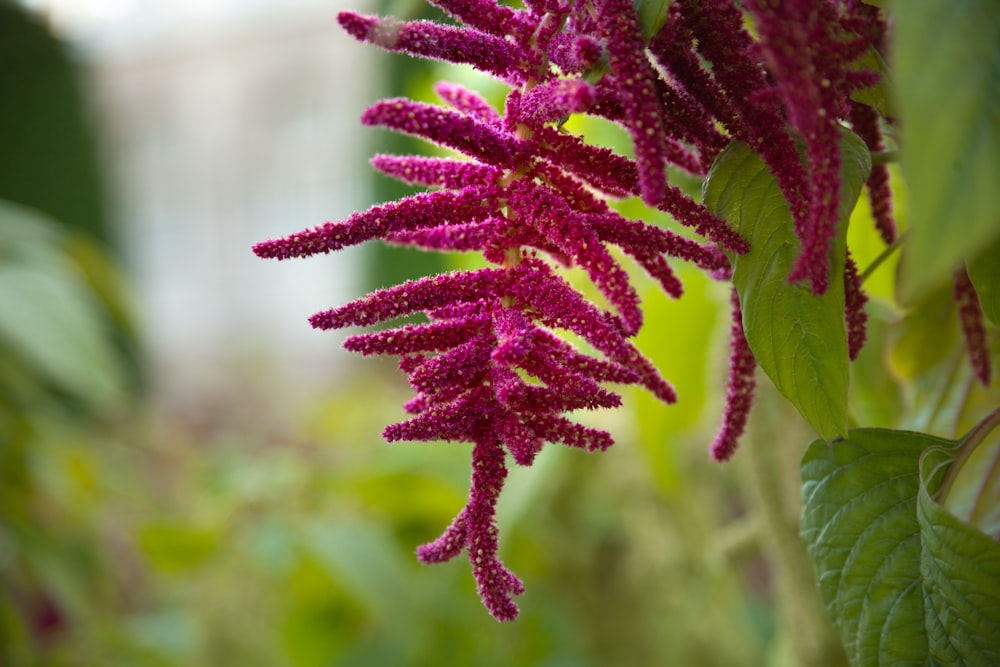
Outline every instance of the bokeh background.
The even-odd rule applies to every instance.
[[[258,261],[249,250],[253,242],[337,218],[408,191],[375,175],[366,162],[374,151],[426,151],[429,147],[359,126],[364,106],[395,93],[429,100],[437,77],[471,83],[499,102],[504,91],[464,70],[417,63],[358,44],[338,29],[335,12],[347,7],[411,17],[434,15],[418,1],[377,5],[371,0],[0,0],[0,665],[199,667],[203,666],[534,665],[819,665],[836,653],[797,534],[797,463],[810,432],[766,387],[744,448],[730,465],[713,464],[706,453],[723,404],[728,325],[726,288],[681,268],[687,295],[671,302],[638,275],[648,314],[639,344],[679,389],[681,403],[668,409],[637,390],[613,413],[583,417],[612,430],[618,444],[602,455],[549,447],[531,469],[515,469],[499,506],[503,558],[527,585],[517,622],[499,625],[480,606],[466,559],[432,567],[417,564],[414,547],[437,536],[466,501],[468,448],[454,444],[385,444],[381,427],[400,418],[408,387],[390,361],[354,359],[338,347],[343,335],[313,332],[307,315],[408,277],[476,263],[476,257],[442,257],[373,246],[290,263]],[[628,149],[628,140],[607,126],[572,121],[591,139]],[[636,202],[622,202],[627,213],[642,214]]]

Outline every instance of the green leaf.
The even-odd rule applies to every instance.
[[[923,434],[877,429],[852,430],[848,438],[830,443],[819,440],[809,446],[802,463],[803,494],[802,535],[815,566],[823,598],[843,637],[852,665],[926,665],[927,645],[923,620],[923,596],[919,578],[921,552],[920,529],[915,510],[920,484],[918,466],[920,454],[930,446],[950,445],[954,443]]]
[[[902,125],[902,165],[912,196],[912,225],[900,277],[900,298],[908,303],[924,291],[946,280],[962,258],[998,238],[1000,230],[1000,123],[1000,11],[995,0],[926,0],[893,3],[894,29],[894,60]]]
[[[873,71],[880,75],[879,81],[871,86],[853,91],[850,95],[851,99],[877,109],[883,116],[892,117],[897,116],[895,105],[886,90],[892,87],[891,74],[887,65],[882,57],[875,48],[871,48],[852,64],[852,69],[859,71]]]
[[[59,244],[61,236],[56,223],[32,210],[0,201],[0,301],[3,305],[3,315],[0,319],[0,347],[8,347],[38,375],[88,404],[99,407],[119,398],[124,390],[124,372],[116,351],[111,343],[109,327],[86,281]]]
[[[1000,436],[995,435],[978,445],[961,466],[946,497],[941,499],[943,506],[951,513],[965,523],[990,536],[995,540],[1000,541]]]
[[[633,0],[633,5],[636,11],[640,28],[642,33],[643,39],[647,42],[660,30],[665,22],[667,12],[669,5],[669,0]]]
[[[740,295],[747,341],[762,369],[824,439],[846,434],[849,365],[844,314],[844,285],[840,277],[844,270],[846,223],[870,171],[870,152],[855,134],[845,131],[841,144],[841,230],[833,244],[830,287],[824,295],[817,298],[807,286],[786,281],[800,250],[789,209],[775,179],[761,159],[745,144],[733,141],[716,161],[705,183],[705,205],[736,228],[752,245],[749,253],[732,257],[734,283]]]
[[[1000,326],[1000,240],[997,240],[967,263],[967,271],[972,282],[975,287],[985,316],[995,325]]]
[[[959,520],[932,500],[956,451],[956,442],[918,433],[880,429],[853,429],[847,439],[830,442],[812,442],[802,462],[803,508],[801,531],[816,569],[822,596],[843,637],[852,665],[859,667],[883,665],[969,665],[1000,665],[1000,544]]]
[[[931,656],[944,664],[988,667],[1000,664],[1000,545],[988,536],[963,523],[933,500],[928,490],[951,461],[954,453],[949,449],[933,447],[921,457],[920,467],[922,482],[917,502],[917,512],[922,539],[920,573],[924,588],[925,619]]]

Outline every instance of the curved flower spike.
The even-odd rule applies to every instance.
[[[991,379],[991,367],[989,345],[984,320],[984,316],[977,292],[964,266],[955,273],[953,296],[958,306],[958,315],[965,341],[970,363],[975,376],[983,386],[989,387]]]
[[[465,222],[483,219],[491,213],[485,204],[490,194],[489,189],[471,187],[457,192],[446,191],[419,194],[394,202],[375,206],[365,212],[352,214],[346,221],[331,222],[281,238],[264,241],[254,245],[253,250],[261,258],[287,259],[331,252],[394,233],[445,223]]]
[[[711,454],[713,459],[720,462],[730,459],[735,452],[740,437],[744,431],[753,402],[756,386],[754,375],[757,365],[744,334],[741,308],[735,286],[731,291],[731,308],[730,353],[727,395],[722,427],[711,445]]]
[[[365,41],[390,51],[401,51],[415,56],[461,64],[468,64],[482,71],[491,73],[503,79],[513,78],[525,56],[513,44],[499,37],[466,28],[457,28],[426,21],[403,22],[391,17],[366,16],[350,11],[343,11],[338,14],[338,22],[347,32],[360,41]]]
[[[664,130],[656,81],[657,77],[645,55],[645,49],[637,18],[630,0],[598,0],[595,4],[597,14],[596,20],[606,40],[610,64],[615,73],[617,88],[625,114],[627,126],[632,137],[639,171],[639,188],[643,201],[655,207],[666,195],[667,182],[665,169],[666,151]]]
[[[404,98],[394,98],[380,101],[365,111],[361,119],[364,125],[386,127],[403,133],[420,137],[466,154],[488,164],[510,168],[517,168],[523,159],[523,149],[515,138],[465,114],[428,104],[415,102]]]

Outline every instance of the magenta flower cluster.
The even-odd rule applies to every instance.
[[[702,177],[728,142],[737,138],[755,147],[773,172],[789,203],[803,251],[789,279],[806,281],[819,294],[833,278],[846,280],[853,356],[864,340],[864,297],[852,262],[844,277],[830,276],[830,246],[837,224],[839,154],[836,141],[840,121],[853,122],[873,149],[881,148],[878,114],[850,99],[851,92],[874,82],[875,75],[852,64],[885,33],[876,9],[860,2],[797,0],[744,2],[760,39],[746,30],[744,12],[734,0],[674,0],[656,34],[646,40],[632,0],[526,0],[521,10],[491,0],[433,0],[455,23],[407,21],[342,12],[338,22],[352,36],[393,52],[470,65],[503,81],[510,90],[500,111],[474,92],[447,82],[435,86],[442,106],[397,98],[380,101],[365,111],[361,122],[421,138],[452,151],[454,157],[376,156],[371,163],[379,171],[429,191],[255,246],[258,256],[282,259],[325,253],[372,240],[442,251],[477,251],[487,260],[486,268],[432,276],[385,289],[311,317],[313,327],[328,329],[370,325],[422,313],[424,322],[349,337],[344,346],[359,353],[396,355],[416,394],[404,407],[411,417],[384,430],[387,440],[452,440],[472,443],[472,487],[467,504],[439,539],[417,550],[422,562],[440,562],[467,551],[483,603],[498,620],[514,619],[522,583],[499,561],[495,506],[507,473],[507,457],[528,466],[547,442],[600,451],[613,444],[610,434],[569,419],[566,412],[619,406],[622,399],[605,384],[636,384],[668,404],[677,401],[673,388],[631,342],[643,323],[638,295],[618,257],[626,255],[676,298],[683,288],[670,264],[686,260],[722,281],[731,277],[727,253],[745,253],[749,245],[731,227],[668,181],[668,166]],[[752,405],[756,364],[743,334],[740,304],[734,290],[731,361],[726,413],[711,453],[720,461],[732,456]],[[633,139],[634,158],[592,145],[562,129],[566,117],[586,112],[619,123]],[[607,205],[609,198],[639,197],[649,206],[667,212],[702,241],[623,216]],[[606,310],[585,299],[558,271],[564,265],[582,268],[609,305]],[[877,220],[887,242],[894,238],[885,174],[872,174]],[[584,345],[569,344],[557,331],[572,332]]]

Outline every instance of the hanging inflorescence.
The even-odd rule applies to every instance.
[[[375,239],[435,251],[480,251],[489,266],[405,282],[311,317],[312,326],[322,329],[366,326],[417,313],[427,321],[349,337],[344,346],[362,354],[396,354],[417,395],[404,406],[411,418],[385,428],[387,440],[452,440],[472,443],[472,487],[467,504],[439,539],[417,550],[422,562],[440,562],[467,551],[483,602],[498,620],[514,619],[522,583],[499,561],[495,505],[505,478],[507,454],[520,465],[529,465],[546,442],[599,451],[613,444],[609,433],[567,419],[567,411],[616,407],[622,399],[604,384],[641,385],[665,403],[676,402],[675,391],[631,341],[643,323],[639,297],[618,257],[627,255],[675,298],[683,289],[670,263],[685,260],[723,281],[732,276],[727,255],[746,253],[749,245],[729,225],[667,181],[668,165],[702,177],[732,139],[752,145],[770,168],[788,202],[802,251],[790,277],[821,295],[832,279],[844,279],[852,358],[864,341],[864,297],[853,261],[843,277],[830,276],[831,241],[836,233],[839,197],[838,126],[850,121],[873,151],[882,148],[878,111],[850,99],[851,92],[872,84],[878,75],[853,64],[885,36],[877,9],[859,2],[757,0],[744,3],[759,38],[747,31],[744,11],[732,0],[674,0],[655,35],[645,40],[632,0],[527,0],[520,10],[489,0],[434,0],[455,25],[340,13],[339,24],[356,39],[414,56],[468,64],[503,81],[510,89],[501,113],[473,91],[445,82],[435,86],[442,106],[396,98],[380,101],[363,113],[362,122],[424,139],[455,152],[455,157],[377,156],[371,162],[378,171],[430,190],[254,247],[258,256],[283,259],[329,252]],[[739,299],[733,291],[731,360],[726,412],[711,453],[720,461],[732,456],[751,407],[756,363],[743,334]],[[592,114],[620,124],[632,138],[634,159],[591,144],[562,129],[571,114]],[[636,196],[702,237],[701,242],[617,213],[607,201]],[[878,228],[888,243],[894,239],[887,176],[881,169],[869,181]],[[580,266],[611,306],[607,311],[588,301],[559,273],[562,266]],[[569,331],[589,345],[587,352],[565,341],[556,331]]]

